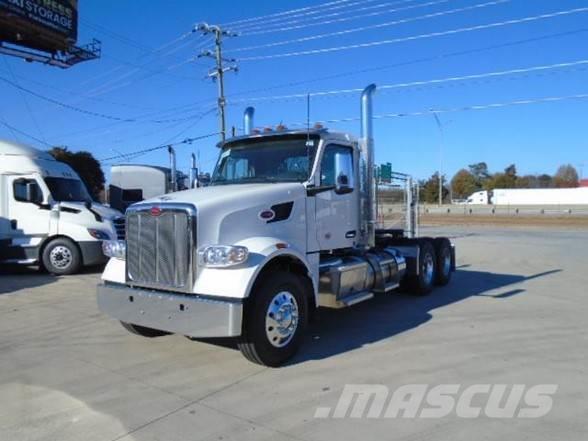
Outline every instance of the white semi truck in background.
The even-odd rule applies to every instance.
[[[124,218],[121,213],[93,201],[80,177],[66,164],[55,160],[50,154],[25,145],[0,140],[0,263],[7,263],[31,265],[40,264],[52,273],[61,275],[75,273],[83,266],[96,265],[107,262],[101,247],[102,240],[122,238],[124,234]]]
[[[558,188],[536,189],[495,189],[492,191],[478,191],[469,196],[466,203],[470,205],[485,205],[489,204],[496,205],[588,205],[588,187],[579,187],[575,188]]]
[[[389,292],[400,286],[417,295],[429,294],[436,285],[447,285],[455,268],[455,250],[447,238],[414,237],[413,231],[376,229],[376,188],[374,176],[374,142],[372,132],[372,96],[376,87],[372,85],[364,90],[361,99],[361,138],[320,128],[295,131],[286,130],[256,133],[252,129],[252,108],[247,109],[245,117],[246,135],[219,144],[220,153],[210,186],[166,195],[129,206],[126,213],[126,241],[104,241],[104,250],[111,258],[104,271],[97,295],[99,309],[119,320],[128,331],[147,337],[176,333],[192,337],[236,337],[242,353],[250,360],[263,365],[278,366],[294,355],[300,345],[306,325],[316,307],[344,308]],[[414,204],[409,201],[408,208],[414,210]]]

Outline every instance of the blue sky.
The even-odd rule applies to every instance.
[[[177,41],[198,22],[224,23],[322,4],[316,1],[263,1],[237,2],[222,0],[216,2],[80,0],[80,44],[95,37],[102,41],[103,58],[63,70],[0,55],[0,76],[43,96],[96,114],[140,120],[136,122],[120,122],[71,110],[43,100],[0,81],[0,116],[6,123],[49,144],[91,151],[99,159],[218,131],[215,111],[216,85],[204,78],[211,63],[205,59],[186,64],[207,41],[196,33]],[[240,127],[247,98],[357,88],[373,83],[381,85],[423,81],[583,60],[588,59],[588,12],[580,12],[542,20],[383,45],[309,55],[239,62],[239,72],[226,75],[226,91],[229,102],[227,125]],[[443,140],[432,114],[376,120],[377,162],[392,162],[394,169],[426,178],[440,167],[449,176],[470,163],[484,161],[496,172],[515,162],[520,173],[554,173],[559,164],[571,163],[588,174],[588,99],[581,99],[439,114],[445,133]],[[230,53],[235,49],[362,27],[493,2],[489,0],[350,0],[324,7],[321,15],[314,9],[305,9],[305,15],[280,15],[248,23],[249,32],[271,31],[248,36],[245,22],[226,29],[242,30],[242,36],[226,39],[226,55],[240,58],[343,46],[427,34],[585,7],[585,1],[511,0],[442,16],[298,43]],[[535,73],[383,91],[376,95],[375,114],[408,113],[588,93],[586,65]],[[257,126],[306,121],[306,101],[301,99],[255,102]],[[359,114],[359,94],[344,94],[328,97],[317,97],[311,100],[311,120],[353,118]],[[199,151],[202,168],[210,171],[217,156],[216,137],[178,147],[179,167],[187,169],[189,153]],[[45,149],[42,143],[0,125],[0,138],[17,139]],[[152,164],[168,163],[163,149],[137,158],[133,162]],[[358,122],[328,124],[333,129],[359,133]],[[289,30],[282,29],[342,18],[349,20]],[[195,116],[208,112],[200,121]]]

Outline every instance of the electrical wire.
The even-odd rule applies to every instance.
[[[8,128],[11,132],[15,132],[31,139],[41,144],[46,146],[53,147],[52,145],[43,140],[38,138],[31,134],[21,130],[7,123],[4,119],[0,119],[0,124],[1,124]]]
[[[311,6],[283,11],[276,13],[263,15],[245,19],[228,22],[221,24],[222,27],[233,26],[241,26],[247,23],[271,20],[275,17],[281,17],[291,15],[302,15],[310,11],[319,9],[323,11],[330,6],[339,5],[344,5],[340,7],[345,7],[350,5],[354,5],[353,0],[338,0],[336,1],[332,1]],[[376,0],[367,0],[362,3],[369,3]]]
[[[399,1],[390,3],[390,2],[383,3],[351,9],[328,14],[326,14],[322,11],[317,12],[321,15],[313,17],[303,17],[295,20],[275,22],[276,23],[268,22],[264,22],[251,27],[243,28],[237,28],[237,32],[241,34],[253,35],[255,33],[259,31],[263,31],[295,25],[299,23],[307,23],[310,21],[323,20],[329,17],[335,17],[352,13],[357,14],[362,11],[367,11],[381,9],[395,5],[414,2],[416,0],[401,0]],[[295,16],[288,18],[297,18]]]
[[[444,59],[455,57],[480,53],[492,50],[508,48],[524,44],[533,43],[549,39],[566,37],[588,32],[588,28],[581,28],[574,30],[549,34],[502,43],[494,44],[482,47],[451,52],[428,57],[424,57],[402,62],[349,71],[310,79],[278,84],[273,86],[247,90],[231,94],[227,98],[231,103],[232,97],[246,95],[252,93],[256,94],[272,90],[297,86],[317,82],[325,81],[347,77],[365,73],[375,72],[422,63],[446,60]]]
[[[563,96],[547,97],[531,99],[523,99],[505,102],[487,104],[473,105],[449,108],[433,108],[426,110],[411,112],[394,113],[378,114],[373,116],[374,119],[382,119],[397,118],[415,116],[429,116],[434,113],[441,114],[468,111],[494,109],[525,105],[558,102],[573,100],[581,100],[588,99],[588,93],[584,94],[579,94]],[[316,123],[325,124],[331,124],[352,122],[359,121],[359,117],[320,120]],[[294,127],[305,127],[307,122],[295,122],[287,125]]]
[[[317,26],[323,26],[341,23],[365,18],[372,17],[376,17],[403,11],[437,5],[446,3],[453,0],[436,0],[425,3],[389,9],[382,11],[378,11],[360,14],[356,13],[349,17],[343,17],[325,20],[323,16],[315,18],[324,21],[310,22],[306,20],[301,24],[297,25],[285,25],[277,27],[271,27],[256,31],[249,31],[238,35],[246,37],[267,34],[271,34],[296,30]]]
[[[166,148],[184,144],[190,144],[195,141],[204,139],[212,137],[217,135],[221,132],[216,132],[198,136],[197,137],[187,138],[181,141],[173,143],[167,143],[163,144],[153,147],[124,154],[119,155],[101,159],[100,158],[99,162],[103,162],[110,161],[118,159],[124,159],[130,156],[142,155]]]
[[[582,66],[588,66],[588,59],[529,67],[525,68],[518,68],[500,71],[496,71],[478,74],[466,75],[449,77],[438,79],[391,84],[378,86],[378,90],[385,90],[420,87],[427,85],[433,85],[446,83],[489,78],[495,78],[521,74],[542,72],[555,69],[560,69],[577,67]],[[314,98],[335,95],[357,93],[362,92],[364,88],[354,88],[352,89],[344,89],[314,92],[307,92],[295,94],[276,96],[256,97],[248,99],[232,100],[232,104],[247,102],[272,101],[276,101],[290,99],[305,99],[309,96]]]
[[[0,80],[23,92],[25,92],[37,98],[53,104],[67,109],[73,111],[87,115],[120,122],[134,123],[139,122],[147,122],[159,124],[163,124],[191,119],[194,116],[189,116],[177,119],[148,120],[142,121],[135,118],[125,118],[92,111],[91,111],[67,104],[40,94],[29,89],[25,88],[14,82],[0,76]]]
[[[25,95],[19,89],[19,93],[27,111],[31,120],[33,123],[37,131],[41,138],[46,141],[45,135],[38,122],[33,112]],[[4,62],[7,69],[15,84],[19,87],[18,81],[8,61],[4,58]]]
[[[345,50],[371,47],[422,39],[431,38],[481,30],[495,28],[553,18],[579,13],[588,12],[588,7],[583,7],[527,17],[480,25],[429,33],[391,39],[381,40],[364,43],[310,50],[246,57],[242,58],[238,61],[257,61],[280,58],[308,55],[314,55]]]
[[[446,16],[468,11],[479,9],[506,3],[512,0],[494,0],[492,1],[443,11],[412,17],[371,25],[310,36],[287,40],[264,44],[233,49],[224,52],[228,53],[253,50],[265,48],[305,42],[331,37],[345,35],[357,32],[362,32],[367,30],[378,29],[417,21]],[[446,0],[440,1],[445,3]],[[432,3],[440,3],[438,2],[429,2]]]

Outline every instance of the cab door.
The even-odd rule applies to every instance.
[[[353,247],[356,243],[359,234],[358,215],[358,192],[356,181],[356,161],[354,157],[354,151],[353,147],[336,144],[328,144],[323,151],[320,166],[320,182],[316,196],[316,224],[317,240],[321,250],[333,250]]]
[[[35,176],[17,175],[19,176],[8,176],[7,182],[8,221],[10,226],[9,235],[13,247],[25,249],[27,258],[34,255],[34,251],[48,234],[50,225],[50,218],[51,214],[50,207],[46,202],[48,196],[46,188]]]

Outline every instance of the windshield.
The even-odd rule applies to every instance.
[[[57,202],[90,202],[92,200],[87,190],[82,181],[75,179],[60,178],[50,177],[46,177],[45,180],[47,187],[48,187],[53,198]]]
[[[212,178],[211,185],[218,185],[267,182],[304,182],[309,178],[319,138],[309,138],[305,137],[287,138],[281,136],[276,138],[242,142],[225,146],[222,150]]]

